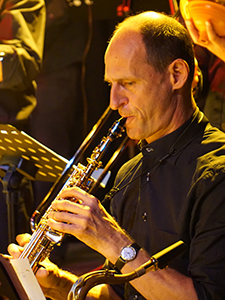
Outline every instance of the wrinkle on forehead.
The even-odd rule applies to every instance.
[[[105,58],[106,70],[106,74],[108,65],[115,70],[116,68],[120,69],[124,66],[129,67],[129,69],[134,75],[139,73],[138,71],[141,66],[146,65],[150,66],[147,62],[147,56],[144,43],[142,39],[142,35],[139,32],[130,30],[120,30],[114,37],[111,41],[106,52]],[[107,73],[106,75],[106,81],[107,79]]]

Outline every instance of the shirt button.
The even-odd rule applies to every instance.
[[[145,211],[142,216],[142,220],[145,222],[147,219],[147,213]]]
[[[147,182],[150,181],[150,177],[151,173],[149,171],[146,175],[146,178]]]
[[[146,151],[150,153],[151,152],[155,150],[152,148],[146,148]]]

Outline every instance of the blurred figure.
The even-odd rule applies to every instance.
[[[223,59],[225,58],[225,54],[223,52],[223,38],[219,38],[218,36],[213,36],[217,39],[212,38],[212,35],[210,35],[210,41],[206,43],[197,42],[197,34],[196,30],[191,22],[187,20],[187,25],[194,42],[196,42],[195,48],[195,52],[199,67],[202,73],[202,91],[198,95],[196,100],[203,111],[213,125],[224,131],[225,131],[225,63]],[[207,26],[208,30],[213,34],[213,30],[211,25],[207,21],[208,25]],[[222,42],[218,44],[219,40]],[[192,34],[195,32],[195,35]],[[218,56],[214,55],[217,54]]]
[[[79,15],[80,9],[76,7],[70,7],[66,0],[46,0],[46,23],[45,42],[42,71],[37,80],[38,87],[37,96],[37,107],[32,116],[31,131],[33,136],[39,141],[57,153],[69,159],[73,154],[82,141],[82,123],[83,119],[81,89],[81,66],[82,56],[85,48],[87,36],[87,29],[86,22],[82,21]],[[78,132],[77,127],[79,125],[79,134],[74,138],[74,133]]]
[[[201,40],[199,32],[195,26],[193,20],[188,18],[185,14],[183,10],[183,6],[185,1],[183,1],[180,6],[181,12],[185,19],[184,21],[187,28],[190,34],[195,45],[195,52],[199,67],[202,73],[202,85],[199,90],[200,90],[196,98],[198,104],[208,118],[212,125],[213,125],[224,131],[225,131],[225,31],[224,33],[224,37],[217,35],[212,25],[209,20],[206,20],[206,28],[207,40],[203,41]],[[206,1],[202,1],[203,6]]]
[[[22,1],[10,0],[8,1],[4,0],[1,5],[0,40],[0,62],[1,66],[0,99],[0,122],[14,125],[19,129],[28,128],[29,117],[36,105],[36,86],[35,79],[40,70],[41,62],[42,58],[43,42],[45,23],[44,24],[45,17],[44,0],[30,0]]]
[[[36,86],[35,79],[40,70],[41,66],[44,39],[45,19],[45,4],[43,0],[5,0],[1,1],[0,12],[0,106],[0,123],[10,124],[21,130],[23,130],[29,133],[29,126],[30,116],[36,105]],[[24,232],[24,230],[28,230],[28,216],[32,207],[33,196],[30,182],[24,178],[21,183],[21,188],[18,195],[18,203],[16,203],[16,233]],[[0,252],[5,252],[8,243],[7,214],[7,209],[5,200],[1,190],[0,199],[0,216],[1,224],[0,239],[1,243],[0,248]]]
[[[225,62],[225,31],[224,33],[224,37],[217,35],[210,21],[206,21],[206,30],[208,38],[208,42],[202,42],[199,38],[199,33],[197,29],[196,29],[192,20],[186,20],[185,23],[188,30],[194,42],[194,43],[206,48],[207,49],[219,58]]]

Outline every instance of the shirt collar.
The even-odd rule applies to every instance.
[[[150,155],[154,157],[154,161],[158,160],[159,161],[175,155],[178,153],[190,143],[197,136],[203,133],[205,128],[209,123],[207,119],[197,107],[192,116],[181,126],[173,132],[149,144],[143,145],[143,140],[138,146],[142,146],[141,150],[144,157]]]

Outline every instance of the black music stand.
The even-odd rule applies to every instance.
[[[0,124],[0,177],[2,178],[3,188],[3,192],[5,195],[7,207],[8,221],[8,235],[9,243],[14,242],[15,238],[15,220],[14,209],[18,199],[18,195],[22,180],[25,177],[30,180],[36,180],[54,182],[60,176],[68,161],[28,135],[25,132],[21,131],[10,125]]]

